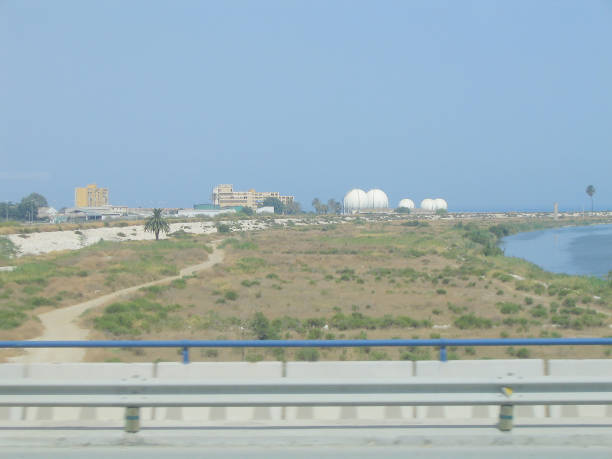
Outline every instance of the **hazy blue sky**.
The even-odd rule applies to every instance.
[[[451,210],[508,209],[550,209],[556,200],[564,210],[590,206],[585,187],[596,185],[595,207],[612,209],[612,1],[405,1],[290,1],[62,1],[0,0],[0,201],[17,200],[33,190],[44,194],[54,206],[73,205],[73,187],[95,182],[110,189],[111,203],[135,206],[185,206],[208,201],[211,189],[216,183],[232,183],[239,189],[275,190],[293,195],[308,208],[313,197],[341,199],[348,189],[379,187],[386,191],[394,207],[401,198],[445,197]]]

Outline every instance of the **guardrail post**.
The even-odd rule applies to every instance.
[[[130,433],[136,433],[140,430],[140,426],[139,407],[126,407],[125,416],[125,432]]]
[[[439,353],[439,358],[441,362],[446,362],[447,360],[447,353],[446,346],[440,346]]]
[[[182,349],[182,353],[183,363],[186,364],[190,363],[189,354],[189,348],[187,347],[183,347]]]
[[[511,431],[513,426],[513,405],[509,404],[505,404],[500,406],[499,422],[498,427],[500,431]]]

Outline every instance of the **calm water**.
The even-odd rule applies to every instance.
[[[506,255],[525,259],[551,272],[604,277],[612,270],[612,224],[591,226],[559,228],[522,233],[504,238],[500,244]]]

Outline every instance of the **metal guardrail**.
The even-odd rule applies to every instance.
[[[455,346],[468,346],[472,347],[489,346],[588,346],[596,345],[612,346],[612,338],[505,338],[503,339],[419,339],[363,340],[151,340],[147,341],[127,340],[92,341],[0,341],[0,348],[177,348],[182,349],[182,357],[183,363],[189,363],[189,348],[309,348],[362,347],[432,347],[439,348],[439,361],[447,362],[447,348]]]
[[[381,380],[365,379],[357,381],[335,380],[284,379],[251,381],[237,380],[198,381],[112,380],[94,381],[54,380],[48,381],[0,380],[0,406],[117,406],[126,408],[126,432],[139,431],[139,408],[144,407],[160,407],[177,406],[181,407],[304,406],[408,406],[491,405],[500,406],[499,429],[511,431],[514,405],[612,404],[612,377],[592,378],[564,378],[542,377],[534,378],[506,377],[502,378],[459,379],[449,380],[422,378],[408,380],[390,379]]]

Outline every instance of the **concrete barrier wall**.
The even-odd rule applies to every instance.
[[[261,362],[257,363],[235,362],[201,362],[185,365],[181,363],[75,363],[53,364],[0,364],[0,379],[79,379],[96,380],[113,379],[212,380],[232,379],[255,380],[285,378],[326,379],[330,378],[351,380],[380,378],[385,379],[438,378],[442,379],[517,376],[527,377],[552,376],[612,376],[612,360],[478,360],[472,361],[462,360],[445,362],[434,361],[300,362]],[[498,415],[498,407],[479,406],[471,407],[389,407],[280,407],[148,408],[141,409],[141,417],[144,423],[151,421],[189,423],[267,421],[408,420],[435,422],[440,420],[481,419],[494,422]],[[116,426],[123,423],[124,410],[120,408],[98,408],[46,407],[14,408],[0,407],[0,421],[4,424],[22,420],[64,423],[94,421]],[[552,417],[558,418],[595,417],[608,420],[612,418],[612,406],[567,406],[535,407],[525,406],[514,409],[517,420]]]
[[[544,376],[544,360],[455,360],[446,362],[432,361],[422,361],[416,362],[415,377],[448,379],[459,378],[508,377],[508,376],[537,377]],[[470,418],[498,418],[499,407],[483,406],[455,406],[451,407],[435,406],[428,407],[417,407],[416,417],[420,419],[435,418],[441,419]],[[546,417],[545,406],[517,406],[514,411],[515,418],[521,418]]]
[[[352,380],[363,378],[376,379],[391,379],[396,378],[402,380],[414,377],[414,363],[409,361],[342,361],[340,362],[287,362],[286,367],[286,377],[298,379],[323,379],[332,378]],[[321,420],[366,419],[375,420],[413,418],[413,407],[388,406],[382,407],[345,406],[343,407],[287,407],[285,414],[287,420]]]
[[[166,380],[178,379],[200,381],[228,379],[259,380],[283,378],[283,364],[279,362],[260,362],[256,363],[240,362],[195,362],[187,365],[180,363],[161,363],[157,364],[156,378]],[[166,408],[155,408],[154,413],[155,420],[175,420],[196,422],[211,421],[280,420],[282,416],[281,407],[187,407],[183,408],[177,407],[170,407]]]
[[[612,360],[592,359],[587,359],[583,360],[548,360],[548,374],[552,376],[567,377],[576,376],[595,377],[612,376]],[[588,417],[601,418],[603,417],[612,418],[612,406],[580,405],[566,405],[562,406],[550,406],[550,413],[551,417]]]

